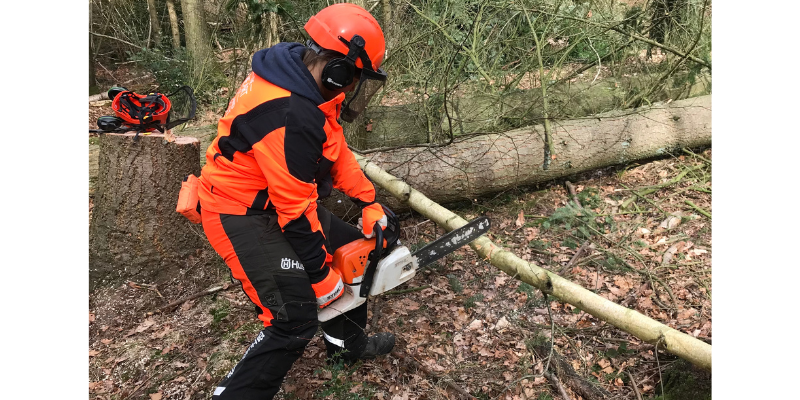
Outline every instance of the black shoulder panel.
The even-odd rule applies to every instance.
[[[318,165],[318,169],[315,176],[315,180],[317,184],[317,192],[320,199],[330,196],[333,188],[332,178],[330,174],[330,170],[334,163],[323,156],[321,157]]]
[[[304,182],[313,182],[317,171],[319,161],[322,156],[323,145],[327,139],[324,129],[325,119],[324,113],[320,110],[309,100],[300,96],[291,94],[289,111],[286,117],[286,124],[284,146],[284,151],[289,172],[296,178]]]
[[[233,161],[233,156],[236,151],[245,153],[251,150],[253,145],[261,140],[269,133],[285,125],[286,115],[289,109],[290,100],[288,96],[276,99],[260,104],[246,113],[236,116],[232,122],[230,135],[219,139],[219,146],[223,156],[229,160]]]

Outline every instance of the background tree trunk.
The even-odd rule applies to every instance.
[[[391,36],[390,32],[392,27],[392,11],[391,4],[390,0],[382,0],[383,25],[382,27],[384,32],[385,39],[387,43],[387,48]]]
[[[175,211],[178,196],[183,178],[189,174],[200,175],[200,142],[194,137],[178,137],[174,143],[167,142],[161,134],[142,135],[134,142],[132,133],[121,134],[105,134],[100,136],[99,170],[90,225],[90,286],[127,279],[141,281],[154,281],[168,278],[193,255],[204,246],[201,229]]]
[[[280,42],[280,39],[278,31],[278,27],[280,22],[280,18],[278,14],[274,12],[270,12],[268,16],[268,25],[267,29],[268,35],[266,47],[270,47]]]
[[[170,21],[172,44],[174,49],[178,49],[181,47],[181,43],[179,26],[177,14],[175,10],[174,0],[166,0],[167,8],[169,16]]]
[[[158,47],[160,40],[161,30],[158,16],[155,4],[155,0],[147,0],[148,10],[149,14],[151,31],[152,35],[151,40],[153,47]],[[148,47],[150,44],[148,42]]]
[[[96,82],[95,59],[95,54],[92,35],[90,33],[89,38],[89,95],[97,94],[100,90]],[[94,6],[92,0],[90,0],[89,5],[89,31],[92,32],[92,20],[93,10]]]
[[[711,96],[703,96],[645,109],[615,111],[588,118],[561,121],[553,125],[553,138],[556,152],[548,170],[542,170],[544,132],[541,125],[523,128],[499,134],[483,135],[438,148],[407,148],[368,154],[365,158],[405,181],[437,203],[446,203],[465,200],[519,186],[536,184],[599,168],[668,154],[673,149],[711,145]],[[351,203],[345,197],[338,195],[325,201],[325,207],[342,216]],[[385,201],[390,208],[402,210],[408,207],[379,192],[380,201]]]
[[[208,31],[206,24],[203,6],[203,2],[199,0],[181,0],[181,5],[185,28],[186,47],[191,61],[194,78],[198,81],[213,68],[213,55]]]

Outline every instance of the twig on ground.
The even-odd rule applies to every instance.
[[[154,291],[159,297],[164,298],[162,294],[158,291],[157,286],[156,284],[151,284],[137,283],[132,281],[128,281],[128,285],[133,288],[137,289],[141,288],[145,288]]]
[[[163,312],[179,305],[187,301],[195,299],[204,296],[216,293],[223,290],[226,290],[235,286],[226,283],[221,286],[214,287],[204,291],[200,292],[194,294],[172,302],[166,305],[161,307],[154,311],[146,313],[149,316]]]
[[[253,306],[249,306],[232,302],[230,302],[231,307],[234,308],[239,309],[253,313],[255,312],[255,310]]]
[[[658,356],[658,349],[661,343],[664,339],[664,336],[662,335],[657,342],[655,346],[654,352],[656,360],[658,373],[659,375],[659,382],[661,387],[661,391],[662,395],[664,393],[663,378],[662,378],[660,362]]]
[[[709,164],[711,164],[711,160],[708,159],[696,153],[695,153],[688,149],[684,148],[682,150],[683,152],[699,159]]]
[[[576,394],[580,396],[585,400],[598,400],[611,398],[611,393],[600,386],[596,385],[579,375],[572,366],[557,350],[552,353],[553,366],[550,370],[557,377]],[[537,345],[536,350],[540,352],[546,351],[545,345]],[[563,336],[570,341],[571,346],[574,345],[568,335]],[[545,374],[548,370],[543,370],[543,374],[538,376],[544,376],[549,379]],[[573,348],[580,358],[580,355],[575,347]],[[563,333],[563,328],[558,329]]]
[[[661,302],[656,293],[653,293],[650,297],[657,305],[666,311],[670,312],[671,313],[674,309],[675,311],[675,307],[670,308],[662,302]]]
[[[136,80],[140,80],[148,77],[152,74],[149,73],[146,73],[146,74],[132,78],[126,81],[121,83],[123,85],[127,84]]]
[[[644,200],[653,206],[657,209],[663,214],[667,214],[661,207],[652,200],[649,199],[643,195],[637,192],[634,192],[634,196],[625,201],[621,206],[623,208],[627,207],[636,197],[638,197]],[[625,188],[630,190],[631,189],[626,186],[627,185],[621,184]],[[634,205],[635,207],[635,203],[633,203]]]
[[[694,204],[693,202],[689,200],[685,200],[685,203],[690,206],[697,211],[705,216],[710,219],[712,218],[711,214],[707,211]]]
[[[429,285],[423,285],[425,286],[421,286],[407,289],[389,291],[382,294],[384,295],[393,295],[409,293],[420,291],[432,287]]]
[[[547,378],[551,383],[554,387],[556,387],[560,394],[564,399],[565,400],[572,400],[571,398],[566,392],[563,386],[556,376],[546,371],[544,373],[545,378]]]
[[[546,372],[549,368],[549,365],[552,358],[553,357],[554,347],[555,327],[551,309],[547,294],[542,291],[543,297],[544,297],[544,301],[548,314],[551,324],[550,336],[551,336],[549,355],[548,355],[546,364],[542,370]]]
[[[582,209],[584,208],[580,202],[577,195],[576,190],[574,186],[571,182],[567,181],[565,181],[565,185],[567,188],[569,192],[572,197],[573,202],[578,206],[578,208]]]
[[[141,389],[143,387],[151,380],[153,376],[149,374],[149,376],[132,390],[131,393],[122,398],[124,400],[131,398],[138,393]]]
[[[630,204],[637,196],[647,200],[644,196],[650,194],[654,193],[661,189],[675,184],[681,181],[688,173],[701,168],[705,166],[694,166],[683,171],[674,178],[664,183],[643,188],[637,191],[634,191],[634,196],[626,200],[621,204],[621,208],[623,209],[627,208]],[[631,189],[624,185],[623,185],[627,189]]]
[[[381,303],[380,297],[376,297],[372,299],[373,304],[372,307],[372,317],[370,321],[370,328],[374,330],[379,320],[382,313],[380,307],[380,301]]]
[[[112,79],[117,80],[116,76],[101,63],[98,61],[95,62],[105,71],[110,75]]]
[[[587,240],[581,245],[573,257],[568,261],[566,265],[559,270],[558,275],[563,275],[565,271],[569,271],[569,269],[573,267],[578,260],[584,255],[591,246],[591,242]]]
[[[531,252],[547,256],[551,257],[555,257],[556,255],[557,254],[543,250],[541,250],[531,247],[529,248]]]
[[[189,390],[183,400],[187,400],[191,399],[196,389],[198,383],[200,379],[206,371],[206,368],[203,368],[198,374],[195,380],[194,381],[190,386],[190,390]]]
[[[613,255],[628,268],[651,279],[651,285],[655,292],[655,286],[652,281],[655,280],[661,285],[668,294],[673,305],[673,309],[677,310],[677,302],[671,288],[656,275],[645,269],[639,269],[632,266],[631,264],[617,256],[612,252],[601,247],[597,249],[604,253]],[[642,263],[642,265],[646,267],[646,263],[639,253],[636,252],[629,247],[613,241],[609,239],[602,233],[588,224],[583,224],[589,229],[595,232],[600,237],[607,241],[614,246],[618,247],[626,251],[631,255]]]
[[[449,387],[457,392],[462,396],[468,399],[476,399],[474,396],[453,382],[449,376],[445,374],[438,374],[430,370],[423,364],[412,357],[403,355],[396,351],[392,351],[391,355],[409,364],[413,365],[418,369],[422,370],[426,374],[435,378],[443,379],[448,386]]]
[[[627,374],[629,378],[631,385],[633,388],[636,394],[638,400],[643,400],[642,396],[637,386],[637,384],[633,376],[630,371],[626,371]]]

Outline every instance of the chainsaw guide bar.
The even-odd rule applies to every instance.
[[[482,216],[471,221],[459,228],[455,229],[412,254],[417,259],[418,269],[440,259],[459,248],[473,241],[487,232],[490,227],[490,221],[488,217]]]

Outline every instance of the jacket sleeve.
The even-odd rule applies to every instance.
[[[324,243],[325,238],[317,214],[317,187],[314,179],[326,137],[324,130],[324,115],[315,107],[291,107],[287,114],[285,127],[277,129],[253,146],[254,157],[268,182],[268,193],[270,201],[276,208],[279,223],[285,237],[296,253],[313,283],[321,281],[327,273],[325,262],[327,254]]]
[[[351,151],[348,149],[346,144],[342,143],[340,150],[339,156],[331,168],[331,175],[334,187],[347,195],[355,203],[362,209],[376,202],[376,194],[375,189],[372,183],[364,174]]]

